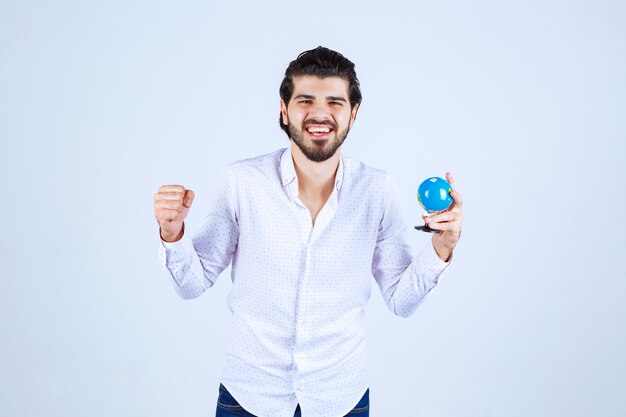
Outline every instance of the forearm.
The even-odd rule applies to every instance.
[[[402,272],[391,273],[391,268],[385,267],[375,272],[375,276],[380,287],[385,301],[389,309],[396,315],[403,317],[408,317],[413,314],[429,293],[437,284],[447,265],[440,259],[431,245],[427,244],[415,257]],[[390,260],[388,267],[402,261],[399,259]],[[387,269],[387,273],[381,272]]]
[[[169,273],[177,293],[182,299],[189,299],[198,297],[208,288],[212,286],[212,282],[205,279],[203,269],[198,254],[194,249],[191,240],[183,236],[178,241],[170,243],[162,241],[160,247],[160,259],[162,264]]]

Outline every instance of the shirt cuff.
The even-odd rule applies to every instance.
[[[430,240],[417,255],[417,263],[421,272],[428,277],[433,277],[435,282],[437,282],[442,273],[445,271],[450,264],[454,254],[451,254],[449,260],[446,262],[442,260],[437,254]]]
[[[175,242],[166,242],[159,236],[160,243],[159,248],[159,258],[162,265],[166,266],[178,260],[183,260],[190,253],[194,251],[193,243],[185,234],[181,239]]]

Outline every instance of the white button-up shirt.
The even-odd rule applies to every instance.
[[[332,193],[313,224],[309,211],[298,197],[298,182],[290,149],[283,149],[273,153],[233,163],[227,167],[209,212],[191,239],[185,234],[180,241],[172,243],[161,242],[160,259],[170,274],[178,294],[183,298],[195,298],[213,285],[232,259],[232,288],[227,300],[234,319],[222,382],[244,409],[259,417],[292,417],[299,402],[303,417],[341,417],[353,409],[368,387],[366,356],[364,307],[370,296],[372,275],[378,285],[388,308],[398,316],[409,317],[433,288],[448,265],[437,256],[430,242],[414,257],[405,239],[406,226],[401,214],[395,186],[389,175],[347,157],[341,156]]]

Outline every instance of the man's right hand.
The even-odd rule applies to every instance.
[[[183,223],[191,207],[194,197],[194,192],[190,190],[186,190],[184,186],[180,185],[162,185],[159,189],[154,198],[154,211],[156,219],[160,227],[161,238],[167,242],[174,242],[180,240],[183,235]]]

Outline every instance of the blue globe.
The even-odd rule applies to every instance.
[[[450,194],[452,188],[448,182],[444,179],[439,177],[431,177],[422,182],[418,189],[418,200],[420,204],[426,211],[430,213],[442,211],[448,208],[452,204],[453,200]]]

